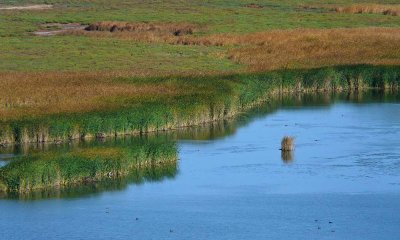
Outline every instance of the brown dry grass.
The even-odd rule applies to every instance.
[[[63,113],[86,112],[111,109],[114,107],[121,107],[121,103],[113,101],[118,98],[141,98],[150,96],[175,95],[175,90],[173,86],[164,86],[153,84],[134,84],[121,81],[116,81],[101,73],[0,73],[1,84],[0,85],[0,115],[2,120],[20,119],[26,116],[37,116]]]
[[[239,34],[218,34],[203,36],[175,36],[171,34],[165,35],[157,35],[147,32],[140,34],[133,34],[129,32],[98,32],[76,31],[68,32],[80,35],[84,34],[95,37],[113,37],[136,41],[152,43],[164,43],[180,45],[225,46],[228,50],[225,56],[237,63],[247,65],[252,71],[263,71],[281,69],[312,68],[337,65],[358,64],[393,65],[400,64],[400,29],[392,28],[357,28],[355,29],[311,29],[279,30],[238,35]]]
[[[281,150],[284,151],[293,151],[294,149],[294,138],[290,136],[286,136],[282,139],[281,144]]]
[[[236,62],[248,66],[250,70],[258,71],[262,71],[282,69],[313,68],[327,66],[355,64],[396,65],[400,64],[400,29],[392,28],[358,28],[354,29],[310,29],[280,30],[265,32],[254,33],[245,35],[227,34],[220,34],[205,36],[190,36],[159,38],[130,38],[129,35],[119,35],[126,38],[136,41],[158,42],[162,41],[171,44],[193,45],[216,46],[225,46],[228,50],[227,57]]]
[[[400,29],[386,28],[362,28],[360,29],[327,29],[323,30],[309,29],[286,30],[263,32],[244,35],[226,34],[203,36],[174,36],[150,39],[137,34],[133,39],[137,41],[160,41],[172,44],[223,46],[228,50],[226,56],[233,61],[249,66],[246,71],[266,71],[280,69],[311,68],[337,65],[360,64],[389,65],[400,65]],[[3,120],[20,118],[24,116],[32,116],[76,112],[86,112],[100,110],[122,106],[120,102],[115,102],[111,99],[124,98],[170,95],[180,94],[180,90],[171,85],[154,84],[135,84],[114,80],[120,76],[145,76],[188,75],[197,73],[179,72],[159,72],[155,69],[150,71],[137,72],[123,71],[105,73],[101,72],[77,73],[54,72],[46,73],[0,73],[0,115]],[[130,38],[132,34],[120,31],[118,37],[125,37]],[[102,32],[95,32],[96,36],[104,36]],[[219,72],[200,73],[203,74],[222,74]],[[75,31],[76,35],[82,32]]]
[[[60,32],[59,35],[82,35],[97,38],[103,38],[101,37],[112,38],[125,39],[134,41],[147,42],[153,43],[158,42],[177,44],[176,41],[181,37],[191,35],[198,31],[206,29],[204,28],[206,27],[187,23],[137,23],[121,22],[113,21],[115,22],[104,21],[96,23],[90,25],[83,30],[81,29],[71,29]]]
[[[240,44],[241,47],[230,50],[229,55],[230,59],[236,62],[248,65],[252,70],[261,71],[280,69],[312,68],[325,66],[359,64],[390,65],[400,65],[400,29],[370,28],[363,29],[343,29],[321,30],[308,30],[304,29],[285,31],[277,31],[252,34],[247,36],[234,38],[228,38],[225,42],[222,37],[218,40],[214,39],[215,42],[226,44]]]
[[[235,62],[249,66],[247,70],[258,71],[265,71],[281,69],[314,68],[327,66],[357,64],[390,65],[400,65],[400,29],[396,28],[353,28],[351,29],[309,29],[279,30],[238,35],[239,34],[218,34],[203,36],[175,36],[171,34],[164,36],[149,34],[133,34],[129,32],[105,32],[99,31],[91,32],[80,30],[74,30],[64,34],[84,34],[94,37],[114,37],[134,41],[153,43],[164,43],[182,45],[223,46],[227,49],[225,56]],[[153,72],[143,73],[144,76],[162,74],[166,73],[158,73],[155,68]],[[174,74],[184,74],[182,71]]]
[[[151,33],[152,34],[162,36],[177,36],[190,35],[195,32],[197,27],[195,25],[186,23],[138,23],[120,22],[116,22],[104,21],[102,22],[94,23],[85,28],[86,31],[119,32],[127,32],[137,34],[139,35]]]
[[[265,8],[263,6],[258,4],[252,3],[246,5],[247,8],[260,9]]]
[[[358,14],[367,13],[382,14],[396,16],[400,16],[400,5],[395,5],[375,4],[356,4],[345,7],[338,7],[334,8],[335,11],[341,13],[356,13]]]

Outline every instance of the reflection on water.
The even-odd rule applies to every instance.
[[[283,162],[283,163],[287,164],[291,164],[293,162],[294,158],[294,152],[292,151],[281,151],[281,158]]]
[[[11,161],[14,156],[13,154],[0,154],[0,167],[2,167],[6,165]]]
[[[169,179],[175,178],[178,173],[178,166],[176,161],[169,161],[161,165],[151,166],[144,168],[138,168],[131,170],[129,174],[125,176],[116,178],[106,179],[103,180],[72,185],[67,187],[59,188],[49,188],[40,190],[24,192],[0,192],[0,198],[16,199],[23,200],[36,200],[54,198],[79,198],[87,196],[91,196],[103,192],[120,191],[126,189],[130,184],[139,185],[143,184],[146,182],[160,182]]]
[[[2,197],[7,197],[29,199],[34,199],[46,197],[65,197],[74,196],[78,194],[125,188],[130,183],[138,184],[147,181],[161,181],[166,178],[173,178],[177,173],[177,148],[175,143],[161,138],[152,138],[139,137],[102,142],[97,141],[54,147],[45,150],[34,146],[23,150],[24,154],[19,154],[9,163],[0,169],[0,190]],[[19,147],[13,150],[18,153]]]
[[[278,110],[287,108],[314,107],[329,108],[333,103],[340,102],[368,103],[379,102],[395,102],[400,100],[399,95],[388,92],[375,92],[371,91],[347,94],[307,94],[283,95],[272,98],[264,104],[242,114],[234,120],[227,121],[225,120],[190,128],[185,128],[167,132],[161,132],[145,136],[110,138],[98,140],[75,141],[58,145],[52,144],[30,144],[10,146],[0,149],[0,188],[7,188],[13,190],[0,193],[0,197],[24,199],[63,198],[76,198],[106,191],[116,191],[124,189],[130,184],[141,184],[147,181],[162,181],[166,179],[173,179],[178,173],[177,159],[178,149],[175,142],[185,140],[195,140],[205,144],[235,134],[238,129],[249,124],[256,119],[261,118]],[[294,152],[288,151],[281,151],[281,158],[284,164],[292,164],[294,160]],[[9,161],[10,156],[13,160]]]

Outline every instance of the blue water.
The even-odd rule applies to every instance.
[[[0,167],[7,165],[9,161],[13,156],[12,154],[0,154]]]
[[[395,102],[350,103],[343,100],[327,105],[317,106],[285,107],[271,113],[252,118],[227,135],[216,138],[201,140],[177,140],[180,150],[179,173],[175,178],[159,182],[150,182],[140,185],[133,184],[115,191],[104,191],[73,198],[54,198],[31,201],[23,200],[0,200],[0,239],[398,239],[400,235],[400,132],[400,104]],[[292,156],[282,159],[279,142],[285,134],[295,136],[296,148]]]

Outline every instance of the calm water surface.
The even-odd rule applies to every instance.
[[[136,184],[127,182],[91,191],[89,186],[74,193],[40,198],[33,200],[13,198],[0,200],[0,239],[398,239],[400,235],[400,106],[397,95],[386,102],[379,96],[371,96],[363,100],[359,99],[348,101],[348,96],[336,96],[312,100],[305,98],[280,104],[279,108],[266,106],[233,122],[171,133],[177,139],[180,150],[179,170],[173,178]],[[284,135],[296,136],[296,148],[292,156],[281,156],[280,141]],[[6,164],[10,156],[3,152],[0,156],[0,166]]]

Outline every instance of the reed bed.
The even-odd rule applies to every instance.
[[[158,182],[173,178],[179,173],[178,165],[176,161],[163,161],[161,164],[147,165],[131,170],[128,175],[115,178],[105,178],[98,181],[91,182],[79,183],[61,187],[49,187],[25,191],[10,191],[4,192],[0,191],[0,199],[5,198],[9,199],[28,200],[38,200],[56,198],[58,199],[63,198],[73,198],[80,197],[97,193],[115,191],[126,189],[129,185],[133,184],[140,185],[146,182]]]
[[[106,179],[116,179],[136,173],[137,183],[146,179],[143,178],[149,178],[149,180],[159,180],[165,177],[163,166],[172,163],[176,166],[177,156],[177,148],[174,142],[147,141],[139,140],[133,144],[118,146],[102,146],[86,148],[79,148],[68,151],[58,151],[35,153],[20,157],[4,167],[0,168],[0,192],[27,192],[49,188],[62,188],[70,186],[100,181]]]
[[[104,99],[104,101],[114,101],[114,108],[83,113],[78,109],[72,113],[51,114],[36,116],[24,115],[24,118],[8,120],[2,119],[0,123],[0,143],[7,145],[8,144],[30,142],[53,142],[57,143],[73,139],[103,137],[131,134],[141,134],[154,131],[161,131],[210,122],[230,118],[266,100],[274,97],[277,93],[290,92],[339,91],[357,91],[370,88],[387,89],[398,89],[400,78],[400,68],[395,66],[376,66],[360,65],[303,70],[289,70],[273,71],[265,73],[238,74],[215,76],[178,77],[158,78],[119,78],[118,82],[122,82],[134,84],[152,84],[162,86],[174,86],[179,94],[136,98],[120,98]]]

